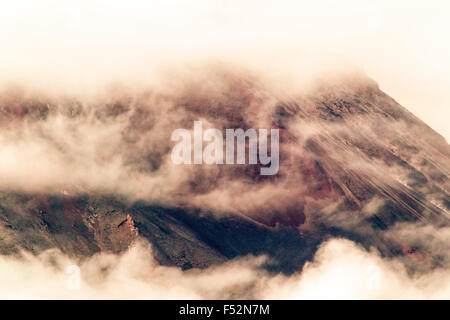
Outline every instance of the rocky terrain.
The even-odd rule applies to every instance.
[[[207,82],[189,81],[174,85],[174,91],[149,90],[142,92],[115,90],[104,98],[88,101],[32,95],[18,89],[8,89],[0,93],[0,139],[8,148],[18,146],[11,154],[23,154],[32,169],[15,177],[14,172],[0,183],[0,255],[19,255],[23,250],[38,254],[49,248],[57,248],[70,257],[81,260],[99,252],[123,253],[139,239],[150,241],[157,262],[183,269],[203,268],[245,255],[267,255],[266,269],[288,274],[299,270],[310,260],[322,242],[333,237],[349,238],[368,249],[375,248],[385,257],[399,257],[413,271],[447,264],[448,243],[439,236],[440,230],[449,227],[450,187],[448,176],[450,168],[450,149],[445,139],[379,89],[375,82],[358,73],[333,80],[318,80],[311,90],[297,93],[272,90],[255,76],[246,76],[221,70],[208,71]],[[193,120],[202,119],[214,128],[280,128],[280,170],[277,176],[259,176],[258,165],[175,167],[169,163],[171,150],[170,133],[176,128],[192,128]],[[25,150],[31,145],[45,146],[30,154]],[[105,173],[112,164],[117,164],[111,175]],[[12,163],[20,167],[21,162],[14,159]],[[401,230],[414,230],[405,234]]]

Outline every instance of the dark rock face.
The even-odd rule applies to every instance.
[[[385,256],[413,256],[420,252],[434,261],[440,261],[427,247],[421,248],[413,234],[409,240],[392,238],[390,230],[400,224],[413,224],[438,229],[449,226],[450,197],[449,192],[450,148],[443,138],[381,91],[374,82],[359,76],[344,79],[337,83],[324,83],[308,94],[281,97],[268,91],[255,81],[216,74],[214,80],[221,82],[220,90],[204,91],[193,85],[175,97],[148,94],[135,98],[121,98],[96,108],[95,117],[106,123],[126,117],[127,124],[119,133],[121,145],[117,152],[123,154],[125,167],[137,172],[150,175],[158,172],[171,148],[168,137],[171,130],[152,146],[146,146],[159,116],[151,104],[171,101],[168,111],[183,114],[177,120],[178,127],[192,126],[192,121],[200,118],[209,120],[216,128],[258,128],[260,121],[280,130],[280,170],[278,176],[260,177],[258,165],[221,166],[215,174],[198,172],[180,192],[182,199],[171,204],[159,204],[155,201],[131,201],[119,194],[90,191],[66,194],[46,192],[1,191],[0,196],[0,254],[16,254],[22,249],[38,253],[49,248],[57,248],[72,257],[83,258],[101,251],[122,253],[140,237],[152,243],[156,259],[162,264],[178,266],[183,269],[204,268],[243,255],[266,255],[270,258],[265,266],[270,270],[290,273],[301,269],[305,262],[311,259],[320,243],[332,237],[345,237],[360,243],[366,248],[375,247]],[[62,114],[69,119],[83,117],[87,112],[80,104],[72,102],[56,107],[41,101],[17,101],[8,97],[1,100],[1,123],[6,131],[10,125],[20,126],[24,123],[45,121],[54,114]],[[265,202],[270,193],[257,193],[254,206],[243,202],[241,211],[214,208],[185,200],[200,195],[207,195],[227,182],[236,182],[261,190],[272,186],[273,190],[286,189],[273,199]]]
[[[2,221],[3,225],[1,243],[2,254],[14,254],[21,248],[37,253],[43,250],[56,247],[72,257],[89,256],[101,251],[119,253],[127,249],[140,236],[153,244],[155,258],[163,265],[175,265],[183,269],[196,268],[203,268],[220,263],[238,256],[250,254],[269,254],[275,261],[269,261],[266,267],[291,272],[300,268],[306,259],[311,258],[314,247],[319,241],[302,238],[296,229],[284,227],[268,227],[245,218],[233,216],[221,218],[216,218],[209,214],[200,217],[201,213],[195,210],[136,205],[126,206],[111,197],[81,197],[77,198],[57,197],[44,197],[40,195],[13,195],[2,198]],[[25,206],[27,211],[20,211]]]

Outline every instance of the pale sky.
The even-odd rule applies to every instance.
[[[449,141],[450,137],[450,42],[450,3],[444,0],[408,1],[329,0],[309,1],[287,0],[250,0],[246,1],[206,0],[120,0],[116,1],[96,0],[70,0],[66,1],[48,0],[0,0],[0,81],[4,82],[13,79],[32,79],[43,82],[72,80],[82,82],[105,75],[119,75],[119,69],[137,70],[142,68],[141,62],[163,57],[180,57],[184,55],[225,55],[230,52],[249,52],[257,58],[259,52],[277,59],[277,53],[315,52],[338,56],[359,66],[380,85],[382,89],[441,134]]]

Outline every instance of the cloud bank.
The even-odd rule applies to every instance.
[[[448,269],[439,268],[424,275],[410,275],[399,261],[381,258],[376,252],[368,252],[349,240],[335,239],[323,244],[316,254],[313,261],[307,264],[301,273],[290,276],[272,275],[260,268],[265,257],[247,257],[231,261],[223,265],[202,270],[182,271],[176,268],[160,266],[152,257],[150,247],[145,243],[138,243],[121,256],[101,253],[80,264],[78,273],[73,271],[75,264],[62,254],[55,251],[45,252],[36,257],[28,255],[21,261],[1,256],[0,267],[0,277],[2,286],[1,299],[448,299],[450,292]],[[80,279],[76,278],[79,273]]]

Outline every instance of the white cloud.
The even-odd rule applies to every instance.
[[[4,256],[0,257],[0,280],[2,287],[0,298],[7,299],[197,299],[255,298],[260,299],[448,299],[450,295],[450,274],[448,269],[438,269],[414,276],[408,275],[403,265],[394,259],[384,259],[374,252],[368,252],[349,240],[335,239],[324,243],[315,256],[313,261],[305,266],[302,272],[291,276],[271,275],[259,268],[265,257],[251,257],[236,259],[222,265],[210,267],[205,270],[190,270],[184,272],[174,267],[161,266],[153,259],[149,245],[139,242],[127,252],[120,256],[101,253],[79,264],[81,279],[79,288],[69,285],[75,283],[72,278],[76,273],[67,271],[73,270],[74,262],[56,251],[45,252],[37,257],[28,255],[22,260]]]

